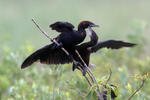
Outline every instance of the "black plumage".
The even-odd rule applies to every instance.
[[[136,45],[137,44],[122,41],[118,40],[108,40],[100,42],[97,43],[98,39],[98,37],[94,31],[93,30],[89,30],[91,31],[90,41],[82,44],[80,45],[75,46],[71,48],[66,48],[67,50],[73,57],[76,61],[80,62],[80,63],[82,66],[83,67],[79,66],[84,70],[83,75],[85,75],[86,71],[86,69],[84,65],[78,56],[75,52],[75,49],[77,49],[82,58],[87,65],[88,67],[89,65],[90,57],[91,53],[94,53],[103,48],[120,49],[118,48],[127,47],[132,47]],[[34,63],[34,62],[39,61],[42,63],[49,64],[62,64],[71,63],[72,61],[72,60],[68,58],[68,57],[61,49],[61,48],[52,49],[52,45],[54,44],[50,44],[38,50],[32,54],[23,62],[22,66],[29,66]],[[73,63],[73,70],[75,69],[75,65]]]
[[[89,27],[94,27],[98,26],[89,21],[82,21],[78,26],[78,30],[74,30],[73,28],[75,27],[73,25],[67,22],[57,22],[53,24],[52,24],[49,26],[53,29],[51,30],[57,30],[55,31],[62,33],[55,38],[58,43],[62,44],[65,49],[69,52],[71,52],[74,48],[74,46],[80,43],[84,40],[86,36],[86,32],[85,29]],[[51,44],[46,46],[36,51],[28,57],[27,57],[23,63],[22,62],[21,68],[25,68],[29,66],[33,63],[37,61],[40,61],[41,63],[52,64],[62,64],[71,62],[72,61],[60,48],[56,47],[58,46],[54,43]]]
[[[61,64],[70,63],[71,61],[68,57],[64,52],[65,51],[63,51],[59,48],[55,49],[54,50],[52,45],[54,44],[49,44],[51,45],[48,45],[38,50],[33,53],[28,57],[27,57],[23,63],[22,62],[21,68],[23,68],[27,67],[31,65],[35,62],[39,61],[40,63],[49,64]]]

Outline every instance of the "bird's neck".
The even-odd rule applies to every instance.
[[[85,28],[81,27],[78,27],[78,31],[82,36],[86,36],[86,33]]]
[[[91,47],[96,45],[98,41],[98,37],[96,33],[90,28],[89,27],[90,39],[92,39],[88,42],[88,46]]]
[[[82,26],[84,25],[79,25],[78,27],[78,31],[82,31],[86,29]]]

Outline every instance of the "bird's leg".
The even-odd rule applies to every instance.
[[[77,68],[80,69],[81,67],[82,70],[83,77],[84,75],[85,77],[87,70],[87,68],[86,67],[82,67],[83,65],[80,63],[76,61],[76,62],[73,63],[72,71],[73,69],[73,71]],[[80,67],[80,68],[79,68],[79,67]]]

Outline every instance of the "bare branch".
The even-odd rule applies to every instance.
[[[92,83],[90,81],[87,76],[84,76],[87,81],[88,82],[91,87],[92,85]],[[84,71],[80,68],[82,67],[78,67],[81,72]]]
[[[53,39],[49,37],[49,35],[37,24],[33,18],[32,20],[33,22],[44,35],[52,41],[53,41]],[[56,43],[58,46],[57,40]]]
[[[84,61],[77,50],[75,50],[75,51],[82,62],[87,69],[87,72],[94,84],[95,82],[96,84],[96,80],[94,76],[91,72],[90,69],[89,69]]]
[[[143,87],[146,80],[147,79],[143,79],[142,82],[142,83],[139,88],[136,89],[128,99],[129,100],[131,100],[134,95],[139,91],[141,91],[139,90]]]
[[[97,80],[96,79],[86,64],[82,58],[77,50],[75,50],[75,51],[82,62],[87,69],[87,72],[94,84],[95,82],[97,85]],[[98,100],[103,100],[103,97],[101,95],[100,88],[98,84],[97,87],[98,92],[96,91],[98,98]]]
[[[88,74],[93,82],[97,83],[97,82],[94,76],[90,70],[87,66],[86,63],[85,63],[80,55],[76,49],[76,52],[81,60],[84,64],[84,66],[86,66],[88,70],[87,69]],[[58,45],[60,44],[54,39],[50,38],[48,34],[38,25],[34,19],[32,19],[33,22],[42,33],[53,42],[57,44]],[[98,87],[99,93],[97,93],[98,97],[98,100],[103,100],[101,99],[102,97],[100,95],[99,85]],[[61,49],[68,55],[69,55],[68,51],[66,50],[62,47]],[[91,87],[91,84],[87,77],[85,77],[88,82],[90,85]],[[74,60],[73,58],[73,62],[77,62]]]

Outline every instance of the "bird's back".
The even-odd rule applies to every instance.
[[[74,30],[73,31],[69,31],[63,32],[57,37],[57,41],[62,43],[64,47],[69,47],[74,46],[82,42],[85,38],[85,36],[82,36],[78,31]]]

